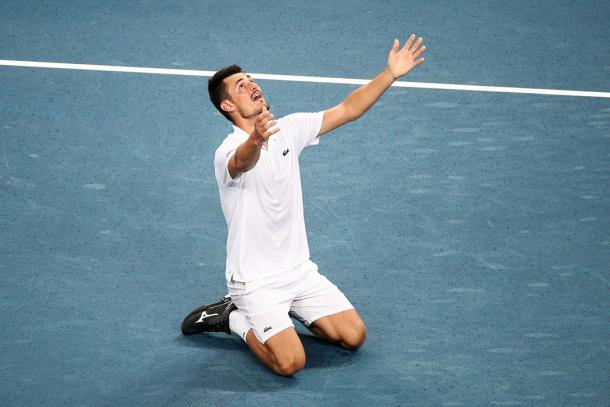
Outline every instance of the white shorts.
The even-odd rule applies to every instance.
[[[318,272],[318,266],[309,259],[293,269],[279,274],[248,282],[228,281],[228,292],[240,312],[245,316],[258,340],[263,344],[272,336],[286,329],[294,326],[290,315],[308,326],[320,318],[331,315],[354,308],[342,292],[332,283]]]

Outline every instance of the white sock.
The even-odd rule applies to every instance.
[[[229,325],[231,332],[241,337],[246,342],[246,336],[248,332],[251,328],[246,318],[239,310],[235,310],[229,314]]]

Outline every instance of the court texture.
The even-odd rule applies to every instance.
[[[0,8],[0,406],[610,406],[610,2],[604,1],[251,1],[60,1],[2,0]],[[226,231],[213,170],[213,152],[232,127],[207,101],[207,74],[236,62],[258,79],[277,117],[299,111],[320,111],[335,105],[358,86],[341,79],[370,79],[383,68],[394,37],[404,41],[412,31],[423,36],[428,49],[425,63],[400,80],[424,86],[393,86],[363,118],[323,137],[319,146],[306,149],[301,156],[305,217],[313,261],[347,294],[368,325],[368,340],[362,349],[353,353],[319,341],[299,326],[307,356],[307,368],[290,378],[276,377],[256,361],[240,338],[219,334],[183,338],[178,325],[193,307],[217,300],[227,292],[224,277]]]

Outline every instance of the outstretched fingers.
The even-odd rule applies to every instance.
[[[399,41],[398,39],[394,39],[393,46],[392,45],[392,50],[393,52],[397,52],[399,47]]]
[[[423,41],[423,39],[424,38],[420,37],[408,48],[409,52],[413,53],[414,52],[419,48]],[[414,37],[415,37],[414,33],[413,36]]]
[[[427,48],[423,43],[423,37],[419,37],[408,49],[405,43],[405,47],[412,56],[414,60],[414,67],[424,62],[424,58],[419,58]],[[415,34],[412,34],[409,39],[415,39]]]
[[[407,40],[404,46],[403,45],[403,49],[407,49],[408,50],[410,49],[412,45],[414,40],[415,40],[416,36],[415,34],[411,34]]]
[[[393,46],[388,56],[387,66],[394,77],[395,80],[404,75],[416,66],[424,62],[424,58],[420,58],[427,48],[423,44],[423,37],[417,37],[416,34],[411,34],[405,43],[399,51],[397,50],[398,40],[394,40]]]
[[[416,49],[413,53],[413,57],[416,58],[417,58],[427,49],[426,46],[420,46],[420,47]]]

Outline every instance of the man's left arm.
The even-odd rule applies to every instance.
[[[421,37],[415,41],[415,34],[412,34],[408,39],[403,47],[399,50],[399,42],[396,38],[388,56],[387,65],[372,81],[354,91],[340,104],[324,112],[323,119],[319,135],[320,136],[331,131],[344,124],[357,119],[361,116],[373,105],[392,83],[415,67],[424,62],[424,58],[419,58],[426,48]]]

